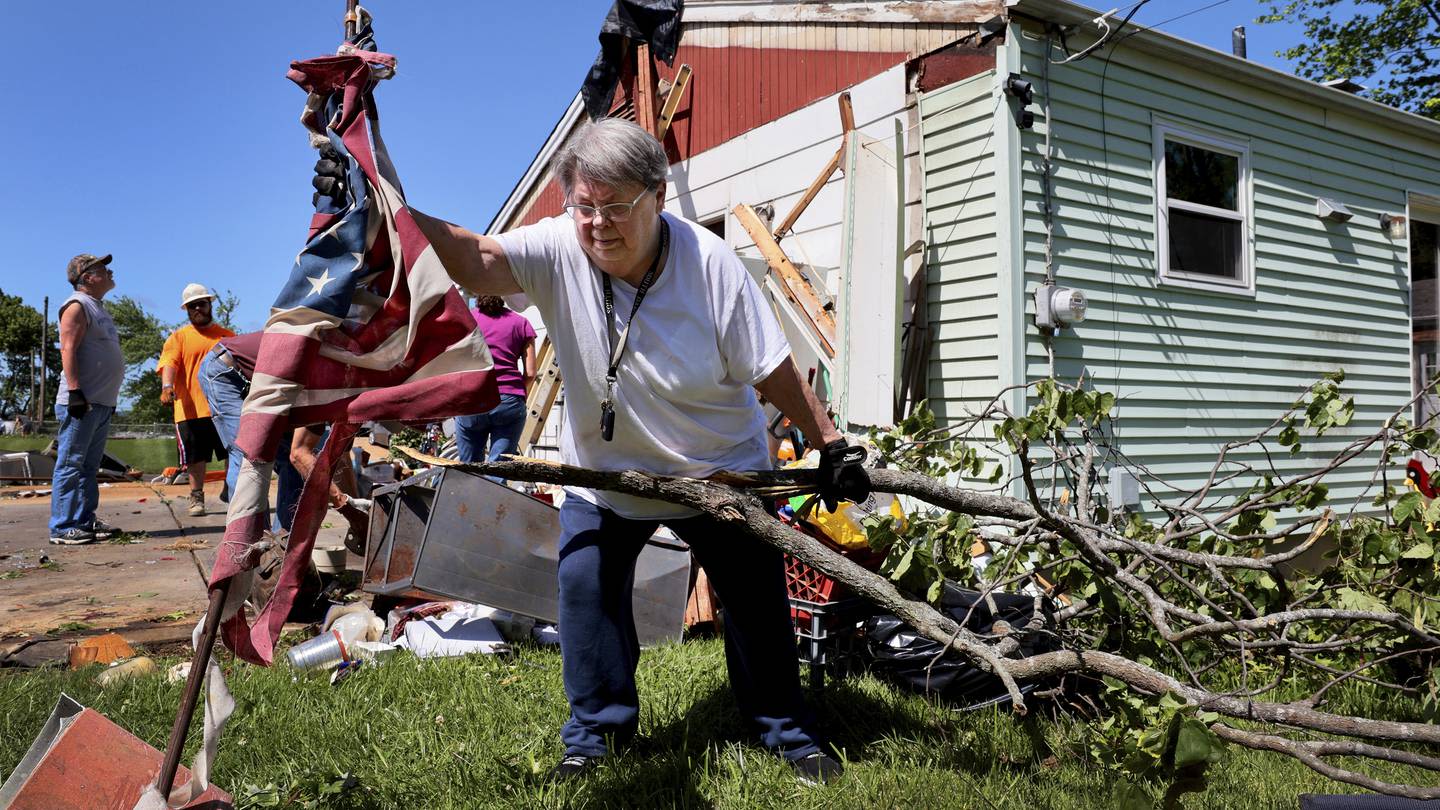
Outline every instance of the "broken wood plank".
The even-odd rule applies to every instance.
[[[679,105],[680,101],[690,82],[692,70],[688,64],[682,64],[668,93],[660,114],[656,137],[663,142]]]
[[[635,59],[635,108],[636,122],[647,132],[653,136],[657,135],[657,119],[655,103],[657,92],[657,80],[649,44],[641,42],[634,45],[633,52]]]
[[[749,205],[742,203],[735,206],[733,213],[758,247],[788,298],[796,304],[810,322],[827,357],[832,359],[835,354],[835,322],[832,313],[824,307],[814,289],[801,273],[791,262],[755,212]]]
[[[772,233],[773,238],[778,241],[789,232],[798,218],[813,200],[839,167],[846,152],[850,135],[854,128],[853,110],[851,104],[850,93],[846,91],[841,93],[838,99],[841,121],[841,141],[837,151],[813,182],[802,197]]]

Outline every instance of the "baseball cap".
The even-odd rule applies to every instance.
[[[67,265],[67,279],[72,286],[78,283],[81,276],[95,265],[108,265],[112,260],[112,255],[97,256],[83,253],[72,258]]]

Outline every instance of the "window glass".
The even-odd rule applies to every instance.
[[[1194,213],[1171,208],[1169,212],[1169,268],[1170,272],[1204,275],[1233,279],[1242,279],[1242,221]]]
[[[1166,139],[1165,144],[1165,179],[1169,198],[1238,212],[1239,157]]]

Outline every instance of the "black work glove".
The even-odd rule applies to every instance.
[[[312,205],[318,206],[321,197],[328,197],[337,206],[343,205],[346,198],[345,192],[347,171],[347,164],[342,155],[331,145],[327,143],[320,148],[320,156],[314,167],[315,175],[312,179],[312,186],[317,190],[312,196]]]
[[[68,389],[68,397],[67,412],[70,417],[76,419],[81,419],[87,414],[91,407],[90,404],[81,389]]]
[[[849,446],[844,439],[838,439],[829,443],[822,449],[817,474],[818,496],[828,511],[834,512],[840,500],[862,502],[869,498],[872,489],[868,474],[862,464],[868,454],[863,446]]]

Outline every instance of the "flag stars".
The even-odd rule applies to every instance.
[[[312,294],[317,295],[321,295],[326,285],[335,279],[331,278],[329,274],[328,267],[318,276],[307,276],[307,280],[312,286]]]

